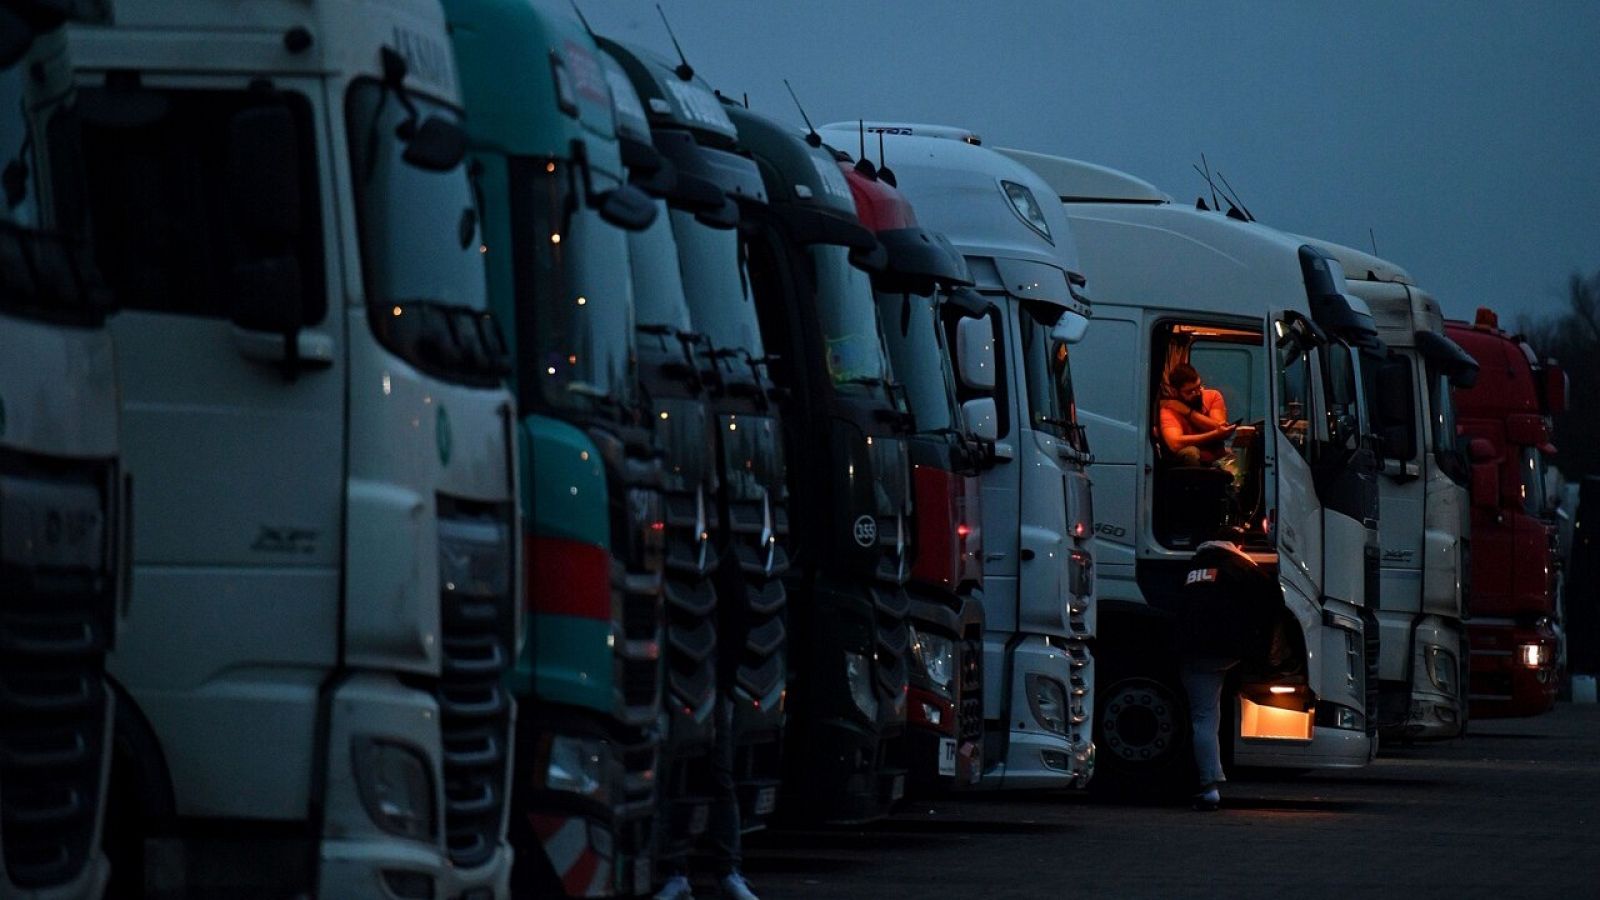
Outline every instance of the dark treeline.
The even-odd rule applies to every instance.
[[[1558,449],[1557,462],[1568,481],[1576,481],[1586,474],[1600,474],[1600,417],[1596,417],[1588,404],[1600,396],[1600,270],[1588,275],[1576,272],[1569,277],[1561,309],[1537,318],[1522,317],[1518,324],[1530,344],[1542,358],[1555,358],[1568,374],[1570,389],[1569,413],[1556,418],[1554,441]]]

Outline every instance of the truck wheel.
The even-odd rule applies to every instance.
[[[1097,772],[1090,786],[1114,795],[1147,795],[1179,792],[1194,778],[1188,705],[1175,676],[1161,677],[1148,670],[1109,678],[1097,690],[1096,718]]]

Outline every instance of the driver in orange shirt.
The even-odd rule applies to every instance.
[[[1226,403],[1220,390],[1204,388],[1197,370],[1185,362],[1172,368],[1159,410],[1161,438],[1180,465],[1197,466],[1215,464],[1228,454],[1224,443],[1237,427],[1228,422]]]

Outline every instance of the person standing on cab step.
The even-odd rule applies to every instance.
[[[1186,577],[1178,609],[1177,636],[1181,661],[1180,676],[1189,700],[1194,756],[1198,773],[1198,788],[1193,799],[1196,810],[1215,811],[1220,803],[1220,784],[1227,779],[1222,768],[1219,729],[1223,686],[1229,672],[1242,661],[1262,655],[1275,609],[1279,606],[1277,578],[1253,561],[1237,544],[1238,530],[1228,528],[1217,538],[1198,547]]]

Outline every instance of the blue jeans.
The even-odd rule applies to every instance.
[[[736,751],[734,731],[734,699],[719,690],[715,713],[715,737],[710,759],[712,790],[707,825],[701,840],[707,844],[718,878],[739,870],[742,862],[742,819],[734,772]],[[660,859],[663,874],[669,877],[689,874],[686,856]]]
[[[1237,660],[1197,658],[1184,660],[1179,674],[1189,699],[1194,757],[1201,787],[1226,781],[1222,766],[1219,735],[1221,694],[1227,672],[1238,664]]]

